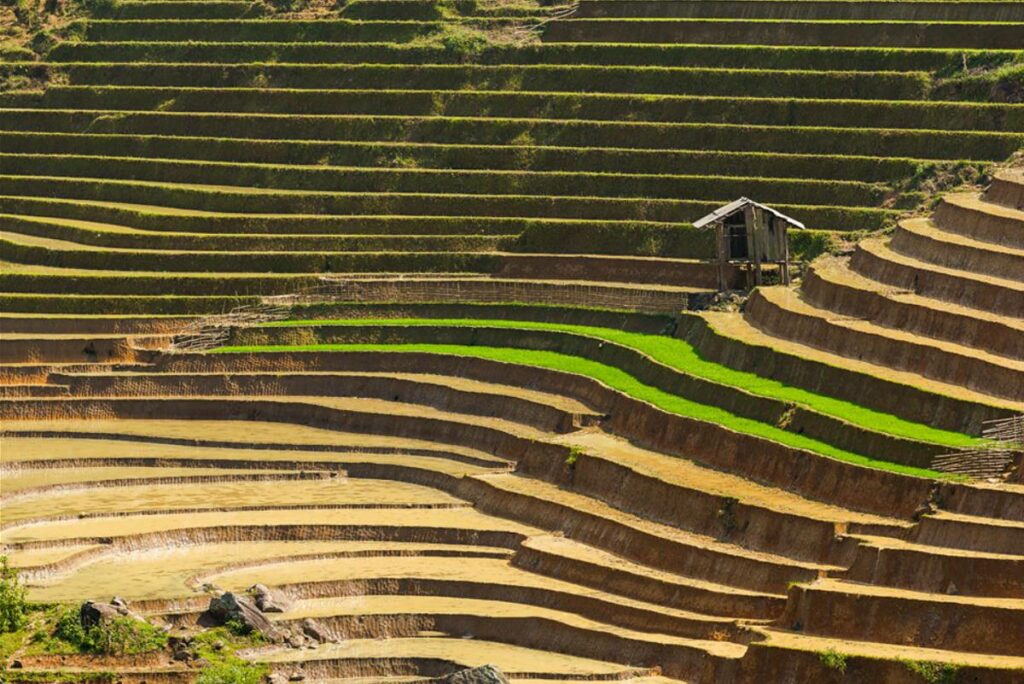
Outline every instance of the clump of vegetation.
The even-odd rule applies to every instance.
[[[824,254],[836,254],[842,250],[841,240],[833,233],[829,231],[805,230],[791,230],[788,234],[791,256],[797,261],[809,262]]]
[[[123,616],[109,619],[88,627],[83,626],[78,608],[71,606],[67,606],[62,609],[52,635],[57,639],[73,646],[80,652],[122,656],[144,653],[161,650],[167,646],[167,635],[162,631],[148,622],[128,616]]]
[[[267,673],[267,665],[248,662],[238,656],[237,652],[242,649],[258,646],[266,642],[259,631],[244,633],[245,626],[232,621],[223,626],[205,631],[195,636],[191,644],[196,656],[207,662],[196,681],[196,684],[259,684]]]
[[[565,459],[565,465],[570,468],[574,468],[580,457],[584,452],[580,447],[571,447],[568,454]]]
[[[901,660],[900,662],[912,672],[920,676],[923,680],[929,684],[953,684],[956,678],[959,668],[956,664],[929,661]]]
[[[203,668],[195,684],[259,684],[263,681],[264,671],[260,666],[237,659],[233,659]]]
[[[110,17],[116,14],[119,4],[119,0],[77,0],[80,7],[88,14],[95,17]]]
[[[820,662],[826,667],[841,674],[845,674],[847,667],[848,656],[833,649],[833,647],[818,653]]]
[[[479,30],[457,24],[449,24],[444,27],[436,37],[436,41],[449,53],[462,61],[469,61],[484,52],[492,43],[485,33]]]
[[[950,162],[934,162],[918,164],[914,174],[897,188],[898,193],[921,192],[930,196],[920,209],[932,209],[941,199],[940,194],[959,188],[974,190],[990,182],[991,165],[974,162],[958,161]]]
[[[308,3],[306,0],[263,0],[269,6],[272,11],[281,13],[301,11],[307,7]],[[346,3],[338,2],[338,10]]]
[[[993,65],[987,65],[974,69],[968,68],[952,76],[938,79],[932,87],[931,99],[945,99],[1017,103],[1024,102],[1024,63],[1013,62]]]
[[[77,20],[90,17],[108,17],[116,14],[119,0],[0,0],[0,65],[0,91],[33,89],[40,88],[49,83],[61,81],[64,72],[42,62],[58,42],[80,40],[85,30],[85,23]]]
[[[26,599],[25,587],[21,582],[16,570],[10,567],[6,556],[0,556],[0,634],[13,633],[23,628],[27,622],[28,607]]]

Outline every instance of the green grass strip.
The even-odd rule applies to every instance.
[[[317,344],[313,345],[276,345],[228,346],[217,349],[211,353],[309,352],[363,352],[367,351],[420,352],[457,355],[538,367],[587,376],[632,397],[649,403],[667,412],[721,425],[734,431],[753,435],[850,463],[918,477],[948,479],[950,475],[926,469],[877,460],[836,448],[830,445],[759,421],[738,416],[723,409],[695,402],[645,384],[618,368],[579,357],[554,352],[480,346],[435,344]]]
[[[485,327],[511,329],[545,330],[590,336],[619,344],[640,351],[660,363],[688,374],[721,384],[738,387],[752,394],[798,404],[869,430],[907,439],[951,447],[979,446],[983,440],[964,434],[940,429],[907,420],[850,402],[826,396],[703,359],[688,341],[661,335],[636,333],[607,328],[545,322],[460,319],[346,319],[341,320],[309,320],[273,322],[265,325],[274,327],[342,325]]]

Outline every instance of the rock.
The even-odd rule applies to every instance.
[[[127,608],[127,603],[121,600],[119,605],[87,601],[80,606],[79,617],[81,625],[85,628],[90,628],[121,617],[129,617],[140,621],[144,619],[132,612]]]
[[[262,584],[257,584],[249,589],[249,593],[254,597],[256,608],[265,613],[269,613],[273,612],[280,613],[286,612],[292,605],[292,601],[280,592],[274,591]]]
[[[290,647],[297,649],[302,648],[305,643],[305,638],[300,634],[293,634],[288,637],[287,642]]]
[[[446,684],[510,684],[499,669],[491,665],[485,665],[478,667],[465,669],[435,680],[435,682]]]
[[[128,614],[130,612],[128,602],[124,599],[115,595],[110,602],[110,605],[120,610],[124,611],[124,614]]]
[[[303,634],[311,640],[321,643],[326,643],[334,641],[334,639],[322,624],[311,618],[307,618],[302,621],[301,626]]]
[[[288,681],[301,681],[305,680],[306,676],[301,670],[297,670],[289,677]]]
[[[219,624],[223,624],[233,621],[241,625],[247,633],[254,631],[259,631],[268,639],[272,641],[280,641],[281,633],[257,608],[251,600],[244,596],[237,595],[231,592],[226,592],[218,596],[211,598],[207,613]]]
[[[180,662],[187,662],[196,659],[196,654],[187,647],[183,645],[177,645],[172,650],[172,660]]]
[[[16,659],[11,662],[11,668],[14,669],[21,669],[24,667],[22,661]]]
[[[266,684],[284,684],[288,681],[287,678],[282,675],[277,673],[267,675],[265,679]]]
[[[172,653],[172,659],[176,661],[183,662],[194,660],[197,657],[191,647],[192,641],[192,637],[179,637],[171,636],[168,640],[168,645]]]

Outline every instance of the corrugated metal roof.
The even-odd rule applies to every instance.
[[[805,229],[805,225],[801,222],[786,215],[772,208],[745,197],[742,197],[732,202],[723,206],[693,223],[695,228],[702,228],[725,218],[748,205],[752,205],[760,208],[765,211],[769,212],[775,216],[798,228]]]

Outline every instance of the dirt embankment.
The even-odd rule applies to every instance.
[[[791,589],[786,611],[776,623],[785,629],[798,629],[804,633],[869,642],[880,642],[957,651],[1019,655],[1019,644],[1024,643],[1024,611],[1007,607],[987,606],[966,602],[924,600],[913,594],[891,596],[816,590],[814,586],[797,585]]]
[[[1019,250],[1012,251],[1006,248],[995,245],[963,243],[947,241],[942,235],[919,229],[919,223],[915,220],[908,220],[901,224],[891,239],[890,246],[895,251],[938,266],[980,274],[988,277],[1015,280],[1020,279],[1019,273],[1024,272],[1024,258]]]
[[[908,262],[885,252],[880,243],[868,240],[860,243],[851,258],[851,268],[864,277],[927,297],[986,311],[1019,318],[1024,317],[1024,300],[1017,289],[1010,289],[990,280],[968,277],[936,268],[922,268],[914,262]]]
[[[941,202],[933,216],[933,221],[945,230],[997,245],[1004,245],[1019,249],[1024,249],[1024,228],[1016,216],[1002,214],[995,211],[980,211],[981,206],[975,204],[970,200],[962,202],[955,200]]]
[[[704,319],[697,316],[683,316],[678,334],[692,343],[704,357],[731,367],[750,372],[823,394],[858,403],[917,422],[931,424],[939,428],[971,434],[980,434],[983,421],[1008,417],[1011,412],[950,397],[931,394],[908,385],[888,381],[884,379],[780,352],[765,346],[753,345],[729,338],[715,331]],[[891,453],[904,451],[901,445]]]
[[[993,397],[993,402],[998,397],[1013,401],[1024,401],[1024,373],[987,359],[970,356],[971,350],[965,348],[961,354],[918,342],[867,331],[848,326],[828,324],[819,316],[783,307],[765,297],[759,290],[748,299],[745,317],[750,323],[768,334],[791,340],[846,357],[857,359],[916,374],[938,381],[969,388]]]
[[[997,174],[985,195],[986,201],[1016,209],[1024,209],[1024,173],[1019,169],[1015,171],[1007,171]]]
[[[134,344],[126,338],[83,338],[29,339],[5,339],[0,346],[0,363],[8,364],[81,363],[99,363],[132,362],[148,360],[150,353],[138,350]]]
[[[884,296],[881,292],[843,283],[818,272],[812,265],[805,275],[801,287],[802,297],[815,306],[845,315],[870,321],[875,324],[965,346],[965,353],[978,349],[1020,360],[1024,358],[1024,349],[1021,344],[1021,330],[1005,322],[986,317],[976,317],[953,311],[937,302],[937,306],[923,306],[919,303]]]
[[[636,574],[616,565],[591,562],[570,556],[553,553],[528,539],[517,550],[512,561],[517,567],[584,586],[593,587],[656,604],[686,610],[693,610],[704,614],[756,619],[779,614],[784,607],[785,599],[781,596],[760,593],[713,591],[697,583],[684,584],[645,574]]]
[[[891,546],[880,544],[863,544],[859,547],[857,557],[843,577],[854,581],[935,593],[954,593],[979,596],[1017,598],[1024,595],[1024,559],[1020,555],[1005,557],[967,554],[941,551],[933,547]]]
[[[813,682],[817,684],[842,684],[846,682],[884,682],[888,684],[922,684],[922,676],[900,660],[854,656],[844,657],[842,669],[831,667],[823,661],[822,654],[812,650],[798,650],[753,642],[748,650],[737,673],[730,679],[716,680],[722,684],[763,684],[767,682]],[[1020,684],[1020,671],[961,666],[952,669],[954,683],[983,682],[987,684]]]
[[[358,397],[427,405],[444,411],[481,416],[496,416],[551,432],[567,432],[577,427],[597,423],[600,416],[567,410],[529,398],[494,394],[451,387],[427,376],[422,379],[359,375],[254,375],[226,373],[222,375],[184,375],[108,376],[90,375],[70,376],[55,374],[51,377],[55,382],[68,385],[73,396],[294,396]]]

